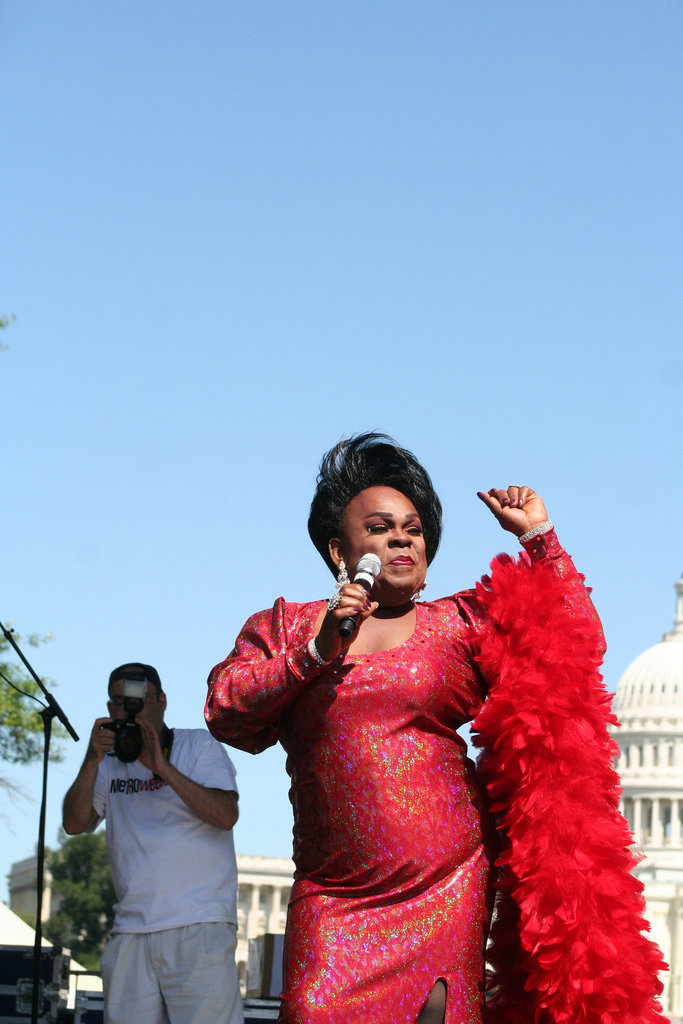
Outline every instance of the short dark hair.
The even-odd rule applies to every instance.
[[[119,679],[136,678],[142,673],[148,682],[151,682],[155,687],[158,693],[163,692],[160,678],[158,672],[153,666],[137,662],[126,663],[113,670],[110,674],[108,684],[108,693],[113,682]]]
[[[323,456],[308,520],[308,532],[314,544],[333,574],[338,571],[329,553],[329,540],[340,535],[344,512],[350,501],[363,490],[375,486],[386,486],[401,492],[412,502],[420,517],[424,533],[427,561],[431,564],[440,543],[442,526],[442,507],[428,473],[411,452],[398,446],[392,438],[383,433],[368,432],[343,439]]]

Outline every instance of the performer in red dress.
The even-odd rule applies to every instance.
[[[612,744],[605,729],[610,710],[597,671],[603,645],[600,625],[582,579],[557,539],[540,497],[524,485],[478,494],[503,527],[520,537],[525,552],[517,563],[502,557],[479,588],[428,603],[417,600],[441,532],[441,507],[428,475],[413,456],[382,435],[366,434],[341,442],[323,459],[308,529],[320,553],[339,578],[334,600],[300,605],[278,600],[272,610],[255,614],[245,625],[230,657],[211,672],[205,720],[215,737],[254,754],[280,740],[286,752],[294,816],[295,881],[288,910],[282,1024],[476,1024],[494,1020],[512,1024],[651,1024],[662,1020],[654,996],[662,957],[641,934],[642,897],[631,875],[630,835],[618,813]],[[367,553],[377,554],[382,567],[369,594],[345,575]],[[483,749],[480,781],[457,729],[473,718]],[[493,965],[486,1005],[484,959],[487,940]],[[339,623],[353,615],[358,625],[347,640],[340,636]],[[492,945],[488,931],[495,899],[497,904]]]

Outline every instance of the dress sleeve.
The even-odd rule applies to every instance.
[[[219,740],[252,753],[257,753],[277,743],[281,716],[311,679],[320,674],[321,668],[309,654],[306,644],[312,635],[314,606],[288,606],[281,597],[271,610],[257,613],[246,622],[229,657],[213,669],[209,675],[205,719],[210,732]]]
[[[491,632],[500,630],[502,619],[516,621],[520,635],[527,627],[526,609],[538,605],[538,595],[544,587],[544,602],[550,598],[564,609],[567,615],[578,624],[583,622],[593,638],[595,656],[601,661],[605,651],[605,642],[600,621],[582,574],[578,572],[570,556],[562,547],[554,530],[526,541],[517,562],[505,555],[498,556],[492,564],[493,577],[505,566],[519,584],[514,598],[506,602],[504,593],[500,594],[499,601],[492,601],[491,576],[485,576],[475,590],[464,591],[457,595],[460,615],[467,624],[470,653],[489,690],[497,678],[498,664],[489,655],[492,646],[487,642]]]
[[[531,568],[540,563],[563,585],[557,591],[562,591],[564,608],[576,622],[585,621],[595,644],[594,654],[601,662],[606,649],[605,639],[600,620],[591,598],[590,588],[585,586],[585,578],[576,568],[570,556],[562,547],[554,530],[534,538],[522,545],[527,565]]]

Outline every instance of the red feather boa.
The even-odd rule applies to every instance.
[[[518,562],[501,555],[492,564],[492,574],[478,585],[478,594],[496,626],[485,634],[478,656],[491,683],[490,695],[474,721],[474,743],[483,748],[477,765],[486,784],[501,835],[502,851],[498,858],[497,909],[491,934],[489,989],[486,1024],[666,1024],[655,995],[663,990],[657,975],[665,966],[659,948],[644,936],[642,885],[630,873],[637,860],[629,848],[633,838],[618,810],[619,778],[613,767],[618,748],[605,727],[615,721],[600,673],[601,633],[599,622],[574,611],[566,596],[583,579],[557,576],[550,561],[531,563],[524,554]]]

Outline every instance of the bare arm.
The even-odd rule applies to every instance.
[[[100,763],[107,752],[114,748],[114,733],[101,727],[104,723],[111,722],[109,718],[100,718],[94,723],[84,761],[74,782],[67,792],[63,802],[62,826],[67,834],[74,835],[90,831],[96,824],[98,816],[93,804],[94,789]]]
[[[171,765],[167,763],[163,778],[197,817],[216,827],[227,831],[233,828],[238,819],[238,798],[235,792],[206,787],[190,779]]]

